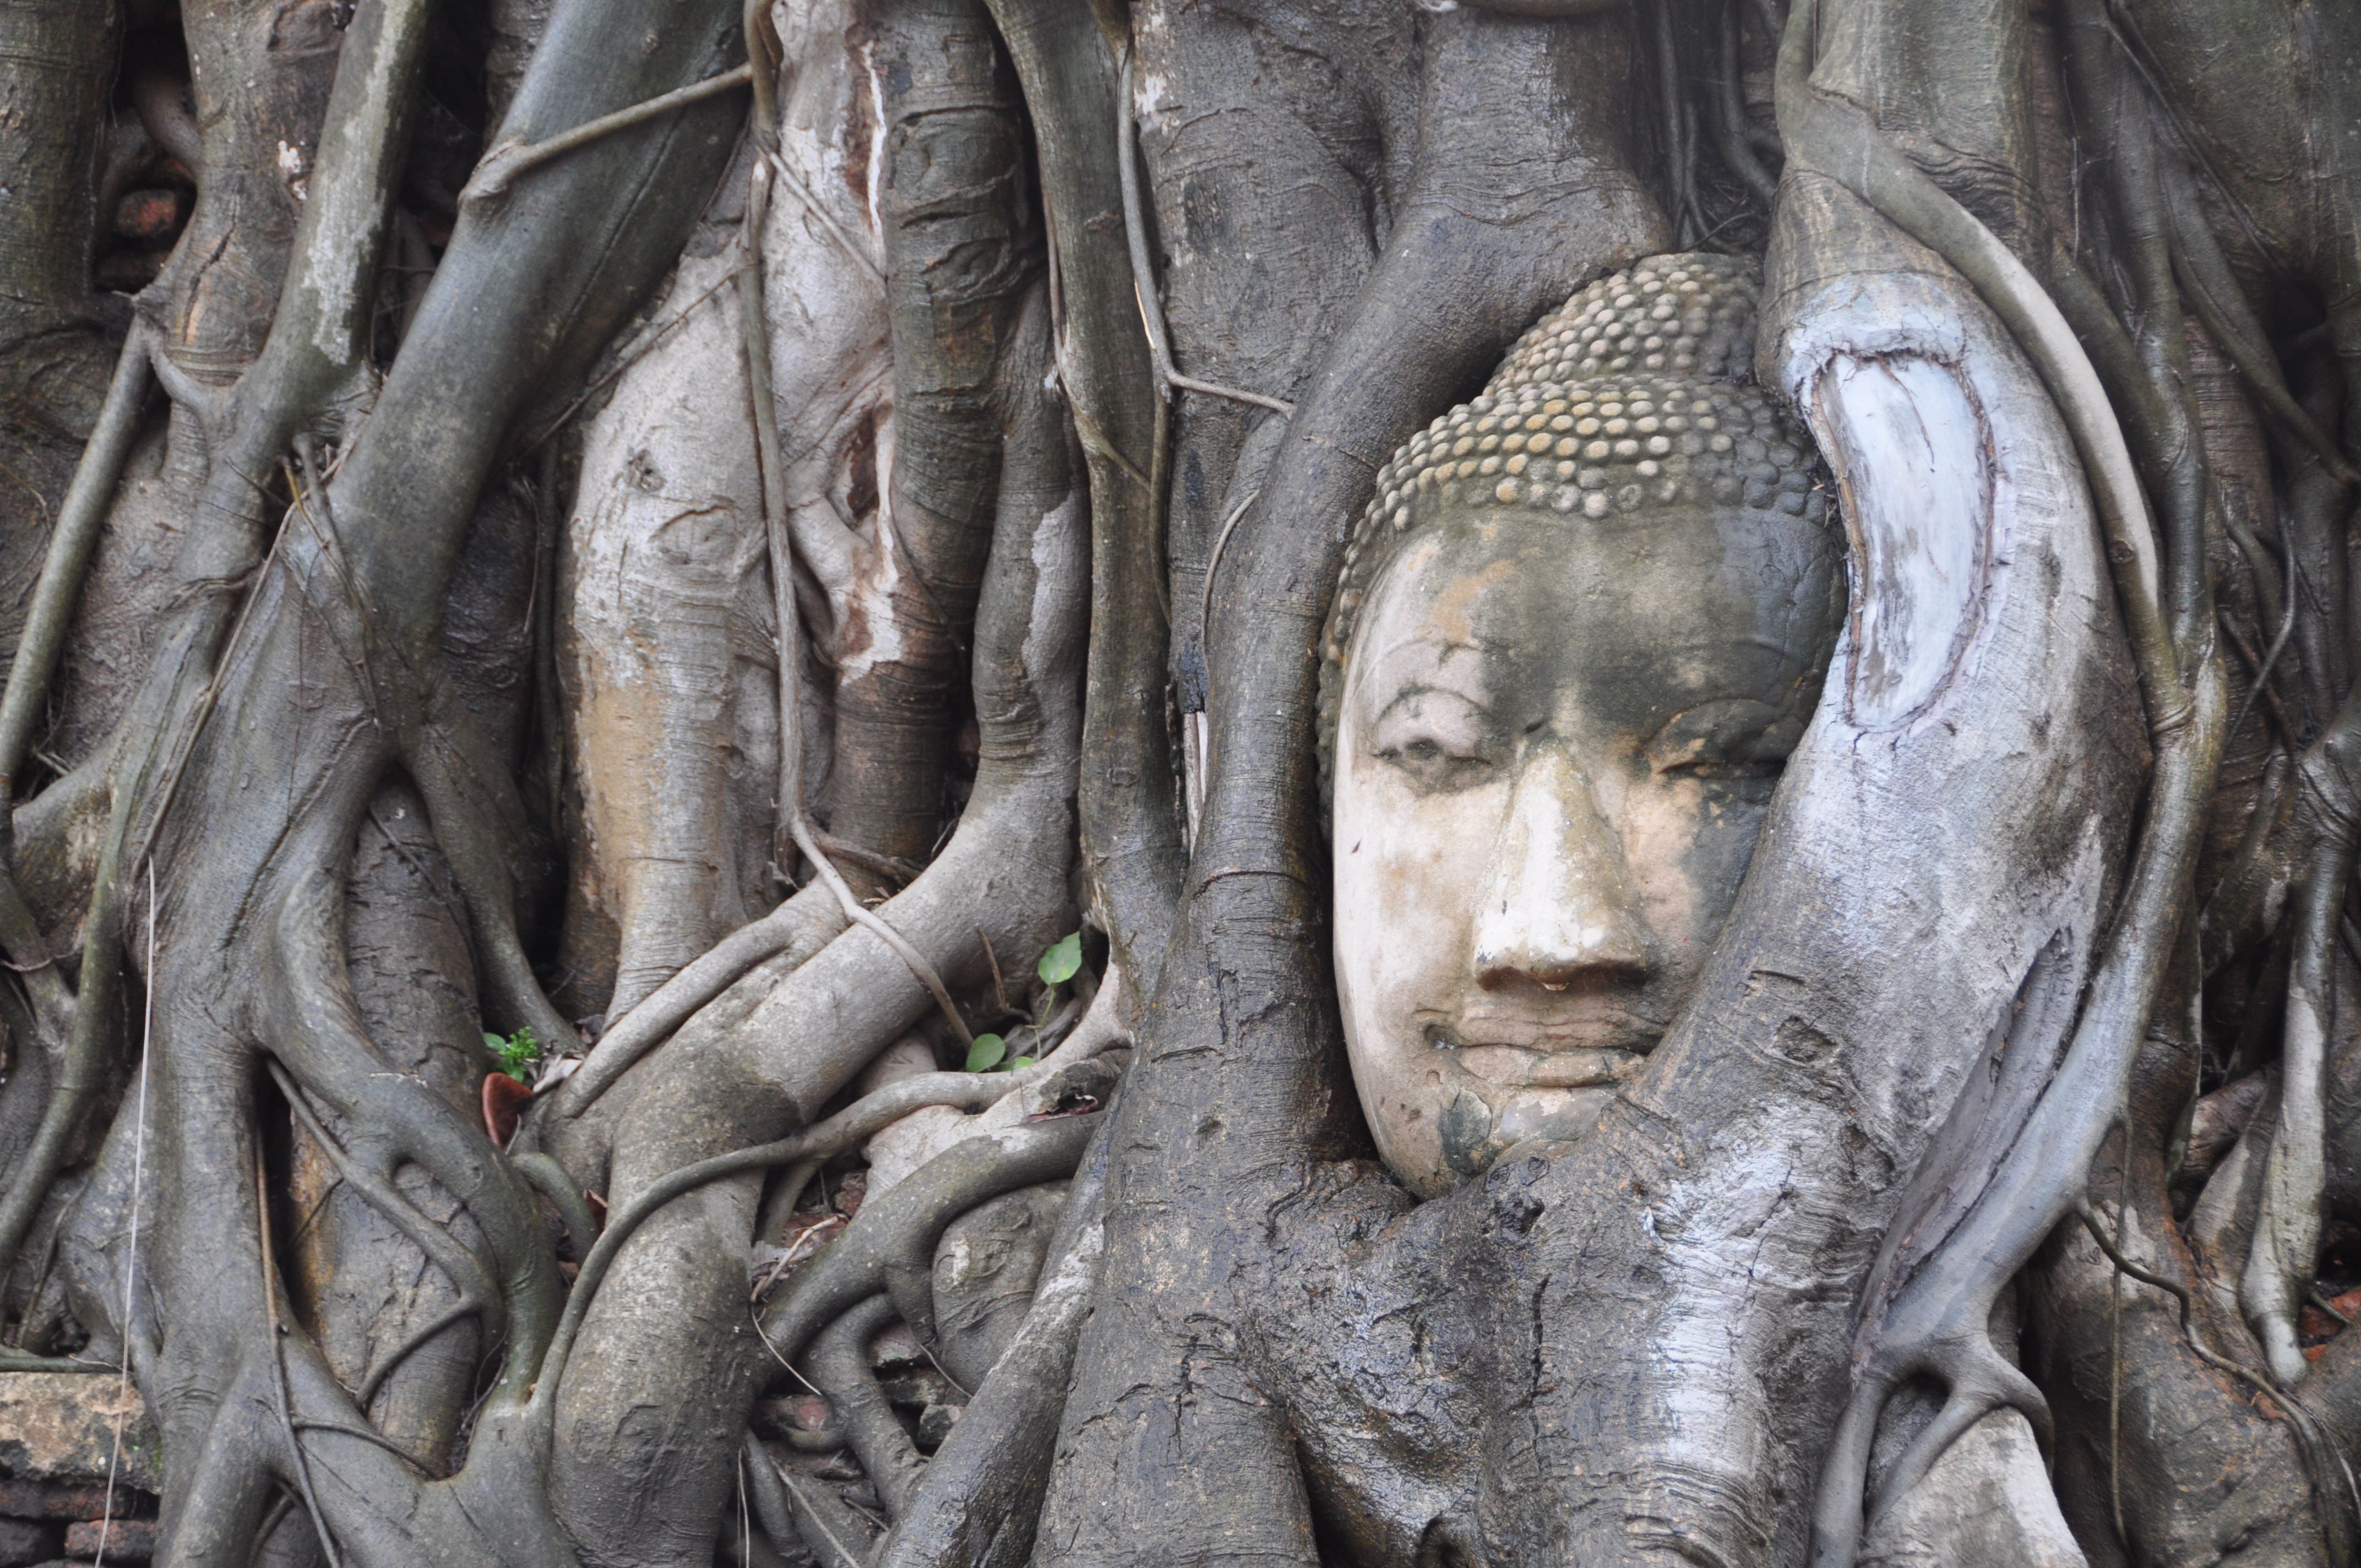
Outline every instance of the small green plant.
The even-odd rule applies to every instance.
[[[1045,949],[1038,963],[1037,973],[1044,983],[1053,985],[1071,980],[1082,968],[1081,934],[1079,930],[1062,938]]]
[[[1037,1058],[1029,1055],[1010,1056],[1005,1036],[987,1032],[974,1036],[965,1059],[965,1070],[972,1072],[1020,1070],[1035,1064]],[[1075,931],[1053,943],[1044,950],[1037,963],[1037,973],[1045,984],[1053,987],[1072,979],[1082,969],[1081,932]],[[1049,1009],[1047,998],[1041,1005],[1044,1017]],[[1031,1026],[1038,1028],[1038,1019]]]
[[[543,1047],[530,1025],[525,1025],[506,1037],[489,1032],[484,1033],[485,1044],[498,1060],[501,1071],[522,1082],[537,1065],[543,1054]]]
[[[965,1069],[970,1072],[988,1071],[1001,1067],[1007,1053],[1004,1036],[996,1033],[986,1033],[976,1036],[972,1042],[966,1058]]]
[[[1009,1056],[1005,1036],[994,1032],[976,1036],[966,1057],[965,1070],[972,1072],[996,1070],[1016,1071],[1034,1065],[1036,1058],[1027,1055]]]

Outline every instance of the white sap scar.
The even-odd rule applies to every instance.
[[[1885,729],[1915,717],[1932,703],[1960,663],[1977,629],[1985,569],[1992,486],[1985,422],[1952,367],[1916,355],[1862,357],[1839,353],[1817,375],[1818,434],[1845,496],[1843,510],[1862,582],[1856,595],[1847,693],[1851,721],[1867,729]]]

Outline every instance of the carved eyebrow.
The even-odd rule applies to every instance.
[[[1646,746],[1653,748],[1663,743],[1686,725],[1692,732],[1684,739],[1700,738],[1694,733],[1700,724],[1716,727],[1734,721],[1751,720],[1760,713],[1763,729],[1786,716],[1779,706],[1763,700],[1759,696],[1725,693],[1703,696],[1667,715],[1646,738]]]
[[[1381,717],[1404,696],[1428,690],[1455,696],[1481,708],[1488,707],[1486,673],[1488,660],[1497,652],[1470,639],[1444,642],[1406,637],[1381,650],[1371,650],[1354,663],[1359,667],[1352,678],[1354,692],[1372,696],[1389,685],[1392,695],[1372,718]],[[1463,671],[1467,673],[1464,684],[1452,684]]]
[[[1763,691],[1788,691],[1797,674],[1810,667],[1808,662],[1776,636],[1755,631],[1737,635],[1702,637],[1655,652],[1667,687],[1686,685],[1692,688],[1685,700],[1689,707],[1731,696],[1752,696]],[[1734,674],[1727,662],[1733,652],[1771,655],[1776,665],[1758,677],[1751,671]],[[1682,674],[1683,662],[1695,660],[1705,674],[1693,682]]]
[[[1403,635],[1381,649],[1369,649],[1363,652],[1362,658],[1373,666],[1379,666],[1408,654],[1428,654],[1438,664],[1447,662],[1453,654],[1468,653],[1482,657],[1495,646],[1471,637],[1441,641],[1411,633]]]
[[[1380,724],[1398,707],[1416,698],[1428,696],[1439,696],[1456,699],[1488,718],[1491,711],[1488,705],[1479,697],[1455,687],[1424,684],[1415,684],[1401,687],[1371,718],[1372,725]]]

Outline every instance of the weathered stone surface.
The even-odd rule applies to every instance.
[[[137,1392],[116,1377],[69,1373],[15,1373],[0,1375],[0,1475],[17,1479],[107,1482],[120,1417],[122,1459],[112,1478],[118,1484],[154,1493],[161,1491],[160,1442]]]
[[[47,1562],[56,1556],[60,1549],[62,1533],[57,1524],[33,1520],[0,1518],[0,1568],[13,1568]]]
[[[67,1556],[77,1559],[96,1559],[104,1543],[105,1561],[132,1564],[152,1562],[157,1545],[159,1525],[153,1520],[131,1521],[117,1519],[103,1526],[101,1521],[85,1521],[70,1526],[64,1538]]]

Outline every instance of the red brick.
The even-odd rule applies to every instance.
[[[154,1520],[114,1520],[103,1532],[106,1561],[132,1564],[150,1563],[156,1552],[158,1526]],[[88,1559],[98,1557],[102,1543],[102,1522],[93,1520],[71,1524],[65,1534],[65,1552],[71,1558]]]
[[[36,1519],[77,1519],[100,1517],[105,1510],[106,1497],[104,1486],[11,1479],[0,1479],[0,1516]],[[119,1491],[116,1513],[126,1512]]]
[[[0,1568],[27,1568],[30,1565],[45,1563],[56,1558],[60,1549],[62,1531],[56,1523],[14,1519],[0,1518]]]
[[[115,233],[123,238],[159,244],[170,239],[185,219],[186,199],[181,192],[170,189],[150,189],[129,192],[119,200],[115,225]]]

